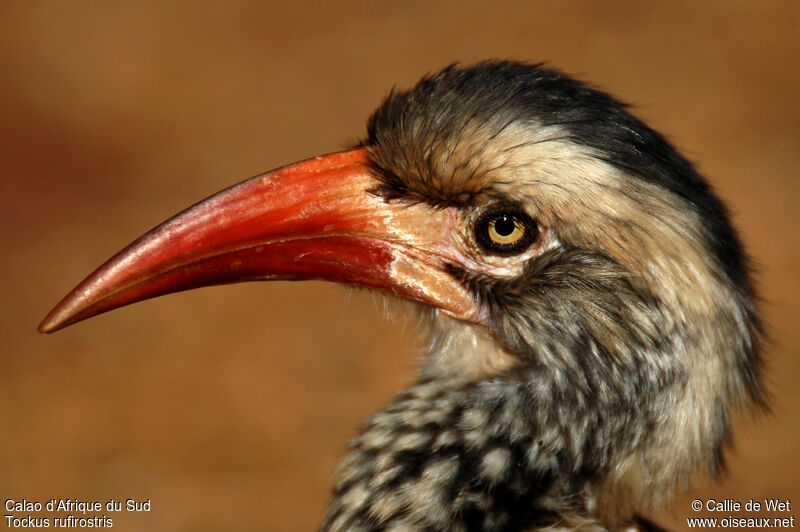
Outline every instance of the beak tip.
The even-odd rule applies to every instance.
[[[37,329],[38,333],[48,334],[52,333],[64,327],[65,326],[61,321],[51,314],[49,314],[38,324]]]
[[[42,320],[37,327],[37,332],[45,334],[50,334],[66,327],[82,319],[77,314],[73,308],[64,305],[63,300],[47,314]]]

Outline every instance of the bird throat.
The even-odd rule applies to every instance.
[[[332,500],[322,526],[322,531],[387,530],[432,530],[519,531],[566,524],[570,515],[590,515],[597,502],[593,493],[608,461],[595,435],[604,431],[597,426],[605,422],[592,417],[593,408],[579,390],[564,385],[568,380],[541,365],[519,364],[515,356],[504,351],[497,353],[497,342],[483,335],[482,330],[444,316],[422,314],[423,322],[427,324],[430,354],[418,383],[398,395],[390,405],[372,417],[351,442],[349,454],[341,465]],[[465,362],[463,355],[470,352],[498,355],[500,361],[481,358]],[[616,447],[605,440],[602,445],[606,450]],[[484,349],[484,343],[491,343],[492,349]]]
[[[487,327],[458,320],[436,309],[422,307],[421,319],[423,340],[429,348],[422,374],[426,378],[440,378],[458,380],[466,382],[492,377],[506,372],[519,364],[519,358],[503,347],[491,333]]]

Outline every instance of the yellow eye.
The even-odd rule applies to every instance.
[[[499,214],[489,220],[487,229],[490,240],[495,243],[501,245],[508,245],[513,244],[521,240],[525,235],[525,224],[515,216],[507,214]]]
[[[538,227],[534,220],[520,209],[513,206],[504,206],[500,205],[489,208],[478,218],[474,227],[476,242],[488,253],[498,255],[512,255],[523,251],[538,238]]]

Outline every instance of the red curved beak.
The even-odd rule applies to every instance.
[[[43,320],[37,330],[48,333],[109,310],[155,296],[203,286],[254,280],[286,280],[323,279],[380,289],[406,298],[435,306],[460,319],[481,321],[473,296],[444,270],[447,263],[459,261],[448,240],[456,220],[454,211],[385,201],[371,192],[379,185],[370,170],[366,148],[359,148],[302,161],[255,177],[213,195],[154,228],[107,261],[69,293]]]

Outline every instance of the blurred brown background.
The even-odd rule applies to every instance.
[[[363,134],[365,118],[394,84],[404,87],[446,64],[496,57],[548,62],[637,104],[637,113],[671,138],[700,168],[729,204],[755,262],[773,342],[767,351],[774,415],[740,423],[727,477],[719,484],[702,483],[659,516],[661,521],[681,530],[692,498],[788,498],[800,506],[800,394],[800,289],[798,241],[800,185],[800,7],[791,1],[699,2],[693,8],[618,1],[469,3],[243,2],[3,2],[0,6],[0,158],[2,162],[0,359],[0,498],[152,499],[149,514],[112,514],[117,530],[312,530],[319,523],[336,463],[358,423],[412,378],[418,357],[412,332],[384,320],[371,294],[322,283],[263,283],[210,288],[139,303],[45,337],[34,332],[39,319],[78,281],[136,236],[189,204],[243,178],[298,159],[335,150]]]

